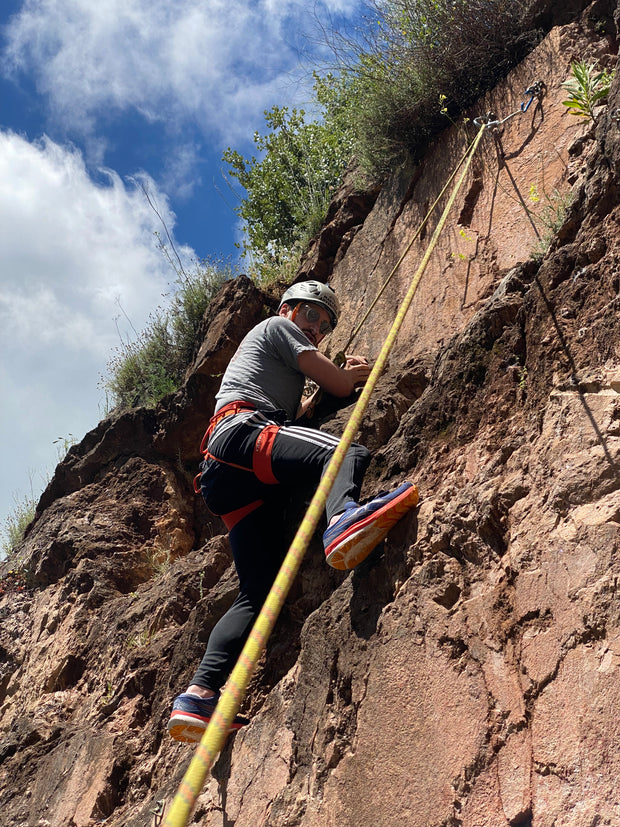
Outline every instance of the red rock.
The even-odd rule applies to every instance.
[[[373,453],[365,494],[412,476],[421,491],[421,504],[359,569],[344,576],[325,567],[319,542],[312,543],[244,703],[253,723],[228,742],[199,799],[193,822],[212,827],[371,826],[547,827],[620,823],[619,775],[620,561],[620,326],[618,320],[620,133],[611,115],[620,104],[617,81],[594,133],[566,113],[561,90],[572,55],[614,56],[615,44],[591,26],[605,4],[593,3],[578,22],[569,22],[578,4],[536,4],[565,18],[526,60],[470,113],[514,111],[530,81],[542,76],[547,85],[541,122],[517,116],[503,128],[504,165],[488,138],[451,217],[360,431]],[[153,411],[138,409],[105,419],[58,467],[20,552],[26,588],[0,570],[0,824],[144,826],[176,790],[192,752],[164,736],[171,699],[187,683],[213,625],[234,599],[236,583],[223,526],[191,492],[200,443],[223,367],[245,332],[275,301],[241,277],[225,286],[205,315],[204,334],[185,385]],[[428,201],[436,194],[462,148],[462,134],[453,127],[437,138],[416,170],[403,171],[362,199],[348,183],[336,196],[329,220],[303,263],[302,274],[330,275],[345,309],[331,349],[339,348],[403,251]],[[529,259],[536,236],[507,170],[526,203],[533,192],[573,192],[573,203],[540,263]],[[375,357],[424,246],[415,245],[354,346]],[[342,412],[323,427],[343,428]]]

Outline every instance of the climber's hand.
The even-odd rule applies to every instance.
[[[343,369],[350,372],[354,387],[360,387],[365,384],[371,371],[371,367],[366,358],[355,354],[346,354],[346,363]]]

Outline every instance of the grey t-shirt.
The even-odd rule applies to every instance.
[[[245,401],[251,403],[261,410],[284,410],[290,420],[294,420],[301,398],[306,378],[299,369],[297,360],[299,355],[305,351],[318,350],[293,322],[281,316],[276,316],[259,323],[244,338],[226,370],[219,390],[216,396],[216,412],[231,401]]]

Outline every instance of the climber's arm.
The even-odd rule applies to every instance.
[[[298,367],[307,376],[328,392],[338,397],[348,397],[353,393],[354,389],[365,383],[370,373],[371,368],[363,357],[347,356],[347,361],[344,367],[338,367],[325,356],[316,350],[302,352],[298,357]]]

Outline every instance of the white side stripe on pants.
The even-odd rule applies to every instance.
[[[283,435],[288,436],[317,445],[328,447],[336,447],[340,441],[338,437],[317,430],[295,426],[283,426],[280,432]]]

